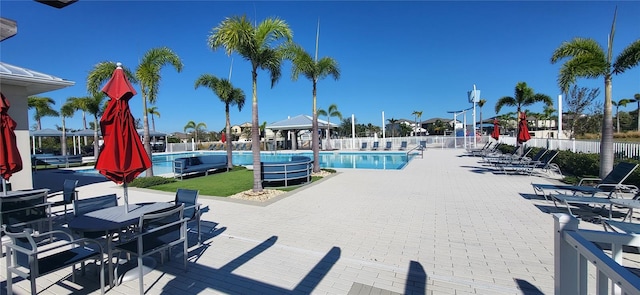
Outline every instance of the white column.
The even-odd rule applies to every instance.
[[[562,130],[563,125],[562,120],[563,118],[562,113],[563,115],[562,104],[562,95],[558,95],[558,137],[556,138],[561,139],[563,138],[563,128]]]
[[[351,117],[352,129],[352,146],[355,150],[356,147],[355,142],[355,117],[353,113]]]
[[[386,138],[385,127],[385,120],[384,111],[382,111],[382,138],[384,139]]]

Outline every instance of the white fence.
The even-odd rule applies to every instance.
[[[408,150],[424,141],[431,148],[465,148],[482,147],[486,141],[494,140],[487,136],[476,137],[474,142],[474,137],[434,136],[418,136],[416,137],[392,137],[382,138],[366,137],[331,139],[330,145],[332,149],[343,150],[358,150],[362,147],[362,143],[367,142],[367,149],[371,149],[373,142],[379,141],[379,150],[383,150],[387,142],[391,142],[392,146],[391,150],[397,150],[403,141],[408,142]],[[526,146],[563,150],[567,150],[577,153],[587,153],[598,154],[600,150],[600,141],[596,140],[581,140],[541,138],[533,138],[526,142]],[[613,142],[614,155],[616,159],[640,159],[640,143]],[[186,143],[168,143],[166,152],[193,151],[194,147],[197,149],[197,145],[190,142]],[[499,141],[506,144],[516,145],[516,137],[500,136]],[[300,140],[298,144],[298,149],[309,149],[310,145],[309,140]],[[327,148],[327,139],[322,139],[322,146]],[[273,149],[274,144],[269,144],[270,150]],[[210,143],[200,143],[204,146],[208,146]]]
[[[619,233],[578,229],[579,221],[568,214],[554,214],[554,293],[566,295],[579,294],[633,294],[640,295],[640,278],[622,266],[623,257],[623,246],[640,247],[640,236],[636,235]],[[610,254],[597,247],[593,242],[610,245],[611,249]],[[595,282],[589,282],[589,277],[595,277]],[[595,271],[590,272],[589,268],[595,268]]]

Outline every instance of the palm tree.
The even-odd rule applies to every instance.
[[[297,81],[299,74],[303,75],[312,82],[312,111],[313,115],[312,124],[312,139],[313,161],[313,172],[320,172],[319,157],[319,138],[317,104],[317,84],[318,80],[331,76],[337,81],[340,76],[340,70],[337,61],[329,57],[324,57],[319,60],[317,58],[317,53],[315,59],[300,46],[289,42],[285,48],[285,57],[292,61],[292,80]]]
[[[208,128],[207,127],[206,123],[202,122],[196,124],[194,121],[189,121],[184,127],[184,132],[187,132],[187,130],[193,130],[195,138],[195,141],[197,144],[198,140],[198,133],[202,131],[204,128]]]
[[[62,135],[61,146],[62,154],[63,156],[67,154],[67,147],[66,143],[67,139],[66,134],[66,122],[65,118],[70,117],[72,117],[76,110],[72,100],[67,100],[67,102],[61,106],[60,113],[59,111],[62,122]]]
[[[631,103],[632,102],[637,102],[638,106],[637,113],[638,111],[638,126],[637,131],[640,131],[640,93],[638,93],[634,95],[634,99],[629,99]]]
[[[87,102],[83,100],[76,97],[70,97],[68,100],[73,106],[76,111],[78,110],[82,111],[82,117],[83,129],[87,129],[86,113],[87,109],[85,103]]]
[[[326,116],[327,118],[326,134],[327,136],[327,144],[326,149],[331,149],[330,136],[330,118],[333,117],[337,117],[340,121],[343,118],[336,104],[331,104],[328,108],[327,110],[322,109],[318,109],[317,111],[317,115]]]
[[[231,134],[230,117],[230,105],[237,105],[240,112],[245,104],[245,94],[240,88],[234,88],[230,81],[225,79],[221,79],[209,74],[203,74],[196,80],[195,85],[196,90],[201,86],[206,87],[211,89],[225,105],[226,126],[225,128],[227,136]],[[232,147],[229,139],[226,145],[228,169],[233,168],[232,157]]]
[[[143,123],[144,135],[143,142],[146,151],[151,158],[152,152],[150,142],[150,138],[147,102],[155,105],[159,88],[159,83],[161,79],[160,70],[166,65],[171,65],[175,68],[177,72],[181,72],[183,65],[179,57],[170,49],[166,47],[160,47],[151,49],[144,54],[135,72],[135,78],[129,69],[123,67],[125,74],[131,83],[139,83],[142,95],[143,107]],[[105,82],[110,79],[116,67],[115,62],[102,62],[94,66],[93,70],[89,73],[88,81],[87,83],[89,92],[94,94],[99,91],[99,87]],[[153,176],[153,171],[151,166],[146,171],[146,176]]]
[[[395,128],[396,130],[395,126],[398,122],[398,120],[393,118],[391,118],[387,120],[391,126],[392,132],[392,137],[395,137]]]
[[[618,101],[612,101],[612,105],[616,107],[616,113],[617,129],[617,133],[621,133],[620,128],[619,111],[619,107],[626,107],[627,104],[633,101],[629,99],[622,99]]]
[[[158,111],[158,109],[156,106],[152,106],[147,109],[148,114],[152,115],[151,116],[152,125],[152,129],[155,131],[156,130],[155,125],[154,115],[160,118],[160,114],[161,115]]]
[[[94,133],[93,148],[94,146],[94,158],[96,161],[100,150],[99,147],[99,137],[98,133],[99,123],[99,117],[101,117],[108,102],[104,100],[107,96],[101,92],[95,92],[94,96],[78,97],[73,97],[69,99],[77,109],[79,103],[84,107],[85,111],[93,115],[94,119],[93,125]]]
[[[59,113],[51,107],[56,103],[53,99],[48,97],[30,96],[28,99],[28,109],[35,109],[34,119],[37,123],[37,130],[42,130],[41,119],[44,117],[55,117],[59,116]],[[42,144],[42,140],[40,136],[38,139],[40,147]]]
[[[417,129],[418,127],[422,128],[418,124],[423,112],[421,111],[415,111],[411,113],[416,117],[416,121],[415,123],[416,129],[414,131],[414,136],[417,136]]]
[[[526,82],[518,82],[515,89],[514,97],[507,96],[500,98],[497,102],[495,106],[495,111],[497,115],[503,106],[513,106],[517,107],[517,121],[521,120],[520,119],[520,114],[522,110],[522,107],[532,105],[538,102],[543,102],[547,106],[552,106],[553,104],[551,97],[545,94],[534,93],[533,89],[527,86]],[[519,130],[516,130],[516,135],[517,135]]]
[[[570,41],[563,42],[553,53],[550,63],[554,64],[564,59],[569,59],[562,65],[558,78],[558,83],[562,92],[566,93],[571,85],[576,83],[576,78],[593,78],[604,77],[605,95],[602,126],[602,133],[600,149],[600,177],[604,178],[613,168],[614,157],[613,150],[612,92],[612,74],[619,74],[638,65],[640,61],[640,39],[633,42],[627,47],[613,61],[613,44],[617,11],[616,7],[608,40],[607,52],[592,38],[575,38]]]
[[[478,107],[479,107],[480,125],[480,133],[483,134],[484,134],[483,130],[483,126],[484,122],[483,121],[482,109],[485,104],[486,104],[486,99],[480,99],[477,103]]]
[[[28,99],[28,109],[35,109],[34,119],[37,123],[37,129],[40,130],[42,129],[41,120],[44,117],[55,117],[59,116],[59,113],[51,107],[55,104],[55,100],[49,97],[30,96]]]
[[[208,39],[208,46],[213,50],[223,47],[229,56],[235,51],[251,63],[252,91],[252,141],[257,144],[252,144],[253,162],[253,192],[263,192],[260,174],[261,169],[259,140],[259,127],[257,85],[258,68],[266,70],[270,73],[272,88],[281,76],[281,65],[283,61],[283,47],[275,48],[271,44],[283,39],[289,42],[292,38],[292,31],[284,20],[277,18],[268,18],[255,26],[244,16],[233,16],[222,21],[217,27],[213,28],[212,32]]]

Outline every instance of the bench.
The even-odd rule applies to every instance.
[[[195,156],[175,159],[173,163],[173,167],[174,177],[179,176],[181,180],[185,174],[196,173],[205,173],[206,176],[210,170],[220,169],[227,168],[227,155],[203,155],[201,156]]]
[[[32,156],[32,164],[34,169],[37,170],[38,165],[50,166],[61,167],[59,166],[69,167],[69,164],[82,164],[83,162],[82,155],[66,155],[40,154],[36,154]]]
[[[313,162],[309,157],[303,156],[292,156],[291,161],[271,162],[261,162],[261,179],[264,184],[278,185],[284,183],[285,188],[290,184],[299,184],[311,182],[311,176],[313,169]]]

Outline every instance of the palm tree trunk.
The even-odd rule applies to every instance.
[[[94,144],[93,142],[94,150],[94,161],[98,161],[97,160],[99,153],[99,146],[98,123],[98,118],[96,115],[94,118]]]
[[[227,103],[225,107],[226,119],[226,151],[227,155],[228,169],[232,169],[233,168],[232,157],[232,147],[230,143],[230,133],[231,135],[230,123],[229,104]]]
[[[142,96],[143,100],[143,126],[144,130],[143,135],[143,143],[145,150],[151,160],[152,157],[152,153],[150,143],[150,139],[149,124],[147,112],[148,112],[147,105],[147,99],[145,93],[146,91],[142,90],[143,94]],[[149,167],[146,171],[146,177],[150,177],[154,176],[152,167]]]
[[[616,110],[616,117],[617,125],[616,123],[617,127],[616,129],[618,134],[619,132],[620,134],[620,129],[619,114],[619,107],[617,107]]]
[[[312,128],[312,139],[313,161],[313,172],[320,172],[319,159],[319,144],[318,121],[316,103],[317,102],[316,98],[317,98],[316,94],[317,94],[316,82],[314,79],[313,84],[313,108],[312,113],[313,111]]]
[[[604,178],[613,168],[613,132],[612,109],[612,79],[611,74],[605,75],[605,98],[603,118],[602,133],[600,152],[600,178]]]
[[[259,142],[259,125],[257,93],[257,66],[253,64],[252,75],[252,97],[253,95],[252,104],[252,142],[253,166],[253,192],[262,192],[263,190],[261,179],[260,147],[257,143]]]
[[[65,120],[64,116],[60,116],[62,117],[62,132],[61,149],[61,153],[64,157],[67,153],[66,138],[66,131]]]

